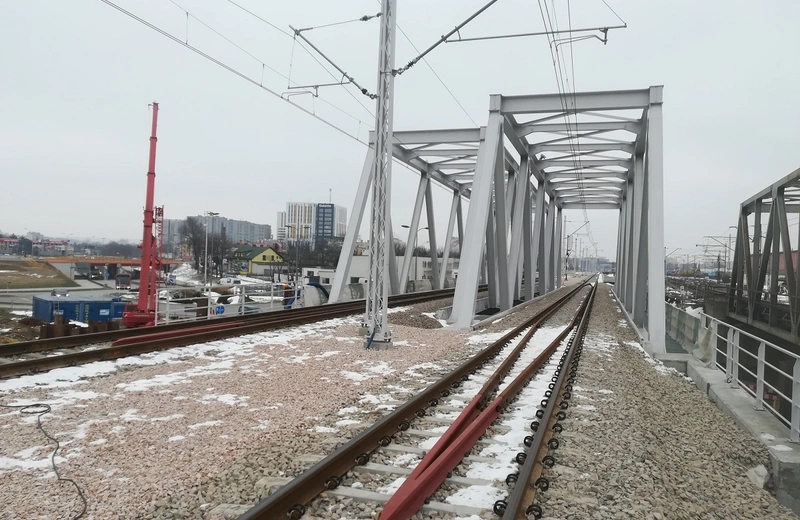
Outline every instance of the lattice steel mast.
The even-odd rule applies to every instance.
[[[393,131],[392,123],[393,113],[394,60],[396,25],[396,0],[382,0],[381,27],[380,33],[375,144],[375,162],[373,171],[371,223],[370,230],[370,273],[364,325],[367,329],[367,348],[376,343],[390,343],[392,338],[388,323],[387,306],[390,281],[390,254],[393,254],[393,244],[390,244],[390,199]]]

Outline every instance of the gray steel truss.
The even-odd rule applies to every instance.
[[[800,234],[792,244],[788,213],[800,213],[800,168],[742,203],[739,212],[729,293],[729,316],[793,342],[798,342],[800,323],[800,263],[792,252],[797,249],[800,242]]]
[[[459,238],[460,256],[454,303],[449,322],[457,328],[470,328],[475,319],[477,289],[482,280],[488,284],[489,305],[506,311],[519,300],[527,300],[561,286],[565,259],[563,217],[564,210],[612,209],[619,212],[616,293],[653,351],[664,351],[665,335],[663,241],[663,148],[661,111],[663,86],[639,90],[577,93],[573,95],[490,96],[487,124],[479,128],[436,130],[394,131],[393,157],[419,172],[420,178],[406,244],[412,244],[424,209],[428,221],[433,287],[442,287],[448,274],[449,245],[455,229]],[[346,280],[356,235],[365,209],[374,153],[373,146],[366,160],[332,290],[331,301],[339,300]],[[430,194],[433,182],[453,192],[444,244],[444,258],[437,259],[433,201]],[[411,250],[407,248],[394,292],[406,292]],[[470,201],[465,220],[462,215],[462,200]]]

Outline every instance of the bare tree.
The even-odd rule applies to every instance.
[[[220,234],[215,233],[213,236],[213,241],[211,234],[208,240],[212,240],[211,253],[211,259],[216,268],[216,276],[222,276],[222,272],[223,260],[230,257],[233,249],[233,243],[226,237],[224,237]]]
[[[343,244],[341,240],[323,239],[318,239],[316,245],[315,252],[315,262],[319,264],[322,267],[331,267],[336,266]]]
[[[205,236],[205,229],[202,222],[196,217],[188,217],[181,227],[181,236],[191,250],[194,261],[194,269],[199,271],[200,267],[200,259],[204,252]]]

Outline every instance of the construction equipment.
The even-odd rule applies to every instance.
[[[160,224],[163,220],[163,207],[154,208],[155,162],[156,158],[158,103],[153,102],[152,128],[150,140],[146,195],[144,211],[143,238],[140,247],[142,251],[140,270],[139,290],[137,303],[127,305],[121,321],[125,327],[151,326],[155,324],[157,309],[158,282],[161,263],[160,258],[160,240],[156,238],[160,233]]]

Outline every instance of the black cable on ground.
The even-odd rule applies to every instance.
[[[65,478],[61,476],[55,462],[56,455],[60,448],[60,443],[57,438],[50,435],[43,427],[41,423],[41,417],[46,414],[51,412],[51,406],[43,403],[38,403],[27,405],[8,405],[0,404],[0,408],[18,409],[22,415],[36,415],[36,427],[50,440],[54,442],[56,446],[51,456],[51,465],[58,481],[70,482],[75,488],[82,503],[82,510],[70,520],[77,520],[83,517],[87,511],[88,503],[79,485],[73,479]]]

